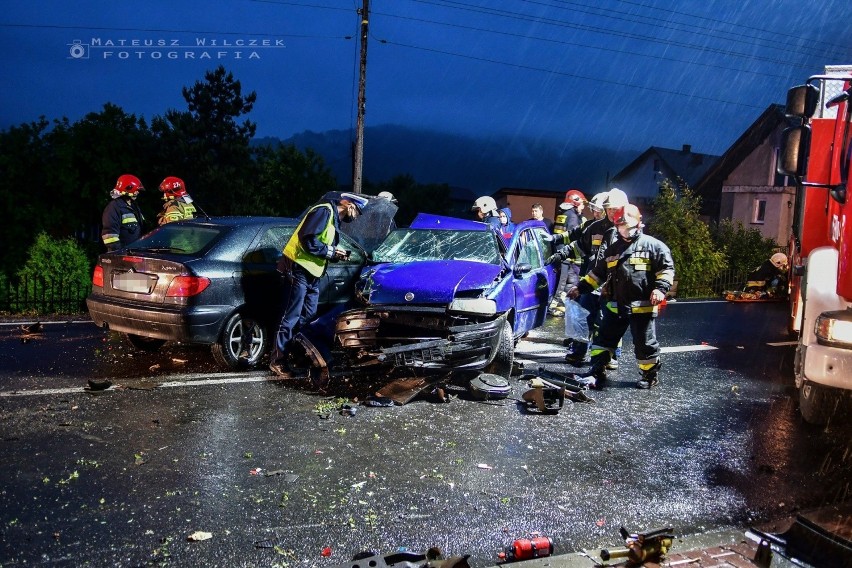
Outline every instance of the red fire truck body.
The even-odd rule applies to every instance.
[[[822,425],[846,412],[852,397],[852,196],[847,193],[852,155],[852,66],[826,68],[826,74],[811,77],[805,85],[792,88],[788,94],[786,114],[793,125],[784,132],[784,142],[778,168],[780,173],[795,177],[797,184],[796,205],[790,249],[790,267],[791,328],[799,332],[795,366],[795,380],[799,392],[800,410],[805,421]]]

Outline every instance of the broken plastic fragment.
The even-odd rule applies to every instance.
[[[187,541],[202,541],[207,540],[212,538],[212,533],[208,532],[200,531],[196,531],[187,537]]]
[[[321,554],[323,557],[327,557],[331,556],[332,552],[332,548],[327,546],[322,549]]]
[[[262,468],[254,468],[256,469],[252,469],[249,471],[250,475],[260,475],[262,472]]]
[[[493,467],[485,463],[480,463],[476,466],[480,469],[490,470],[494,468]]]

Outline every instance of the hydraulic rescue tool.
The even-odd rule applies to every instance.
[[[637,566],[649,560],[657,560],[668,552],[672,545],[674,537],[671,533],[672,528],[663,528],[641,533],[629,533],[622,525],[620,533],[625,542],[626,546],[622,548],[601,550],[600,556],[602,560],[606,561],[617,558],[627,558],[627,566]]]

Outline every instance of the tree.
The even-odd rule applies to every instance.
[[[258,180],[254,189],[257,198],[246,204],[251,210],[247,212],[257,215],[297,216],[306,208],[317,201],[324,193],[337,187],[336,179],[321,157],[309,148],[303,154],[293,145],[282,145],[275,147],[263,146],[255,150],[258,173]]]
[[[251,157],[249,142],[256,132],[256,125],[248,119],[238,124],[238,119],[252,110],[256,97],[255,91],[243,96],[241,83],[220,65],[216,70],[206,72],[204,81],[198,81],[190,88],[183,88],[182,93],[188,105],[188,111],[168,110],[163,117],[157,116],[152,121],[152,129],[160,140],[161,176],[174,175],[183,178],[191,195],[209,213],[224,215],[233,214],[252,201],[253,178],[256,172]]]
[[[743,275],[757,268],[776,251],[778,245],[773,239],[764,237],[757,228],[747,228],[739,221],[735,223],[731,220],[725,218],[712,230],[712,237],[717,247],[724,252],[727,259],[728,269],[734,273]]]
[[[668,178],[660,183],[660,192],[653,204],[654,217],[648,233],[663,241],[670,247],[674,261],[679,295],[692,297],[712,295],[711,280],[721,272],[726,265],[724,254],[716,249],[711,237],[709,227],[700,220],[700,200],[682,179],[677,179],[677,188]]]

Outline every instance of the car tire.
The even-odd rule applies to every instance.
[[[484,372],[501,376],[510,379],[514,360],[514,341],[512,327],[510,323],[506,320],[501,331],[499,342],[495,356],[491,363],[484,369]]]
[[[146,337],[138,335],[126,333],[124,335],[127,342],[135,349],[139,351],[150,352],[154,352],[160,349],[166,342],[166,340]]]
[[[269,336],[265,327],[255,319],[244,316],[238,312],[232,315],[226,323],[220,336],[219,341],[210,347],[215,360],[222,366],[229,369],[244,369],[256,367],[267,348]]]
[[[810,424],[822,426],[826,425],[838,409],[840,400],[836,392],[829,388],[811,382],[805,381],[799,389],[799,402],[800,412],[804,420]]]

